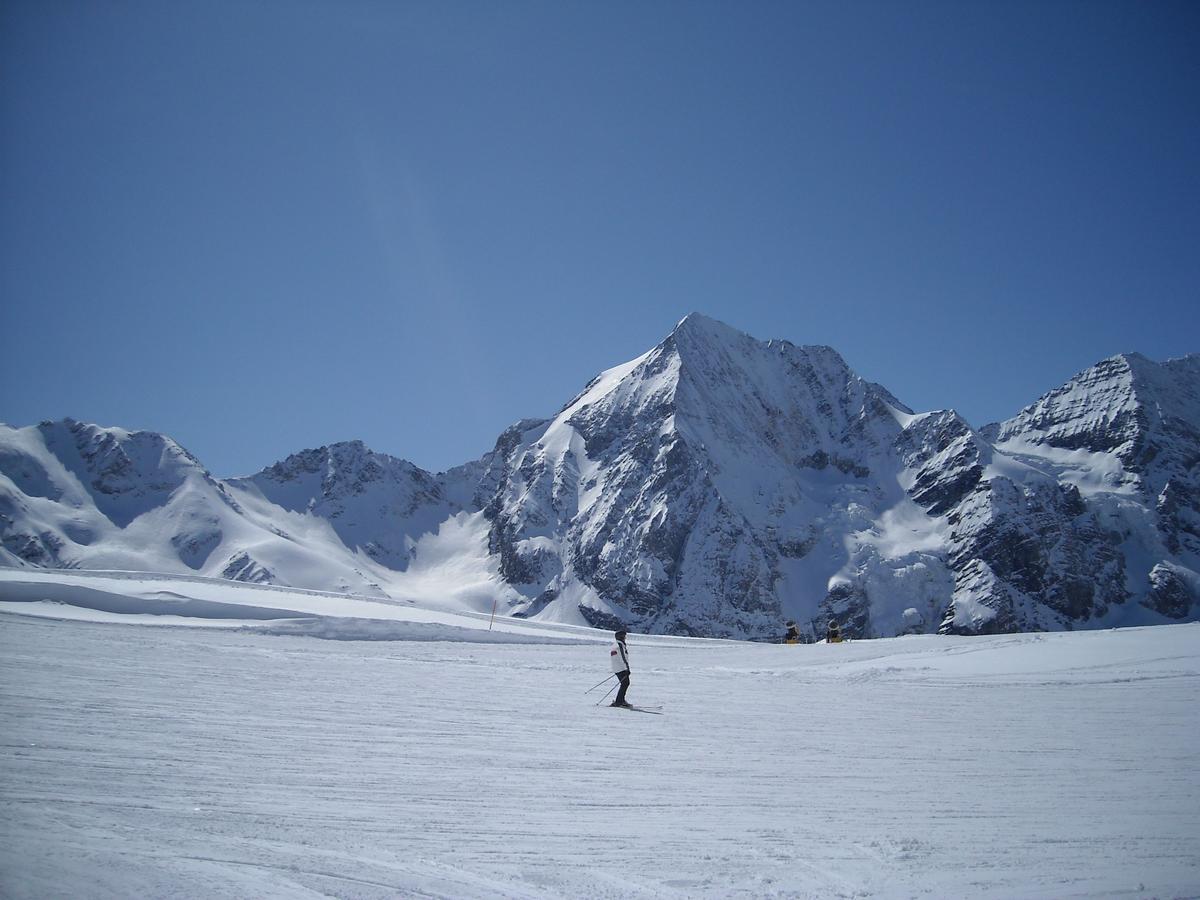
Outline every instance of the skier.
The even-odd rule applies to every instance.
[[[626,644],[627,632],[623,629],[615,632],[615,641],[610,650],[610,659],[613,672],[617,675],[620,684],[620,688],[614,701],[610,706],[619,707],[628,707],[632,706],[625,699],[630,682],[630,669]]]
[[[827,633],[827,643],[838,643],[842,642],[839,626],[836,621],[831,620],[829,623]]]
[[[800,635],[797,624],[792,620],[788,620],[786,623],[787,630],[783,641],[788,644],[796,644],[800,643]]]

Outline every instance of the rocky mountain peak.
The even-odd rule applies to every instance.
[[[305,513],[328,521],[344,544],[395,570],[406,568],[416,536],[431,530],[460,507],[447,494],[440,479],[404,459],[373,451],[361,441],[355,440],[321,446],[296,453],[248,478],[231,479],[229,483],[240,496],[259,497],[286,511]]]
[[[673,340],[677,343],[694,344],[705,346],[721,343],[738,343],[745,340],[754,340],[746,334],[722,322],[699,313],[693,312],[679,321],[665,340]]]
[[[163,434],[83,423],[69,417],[57,422],[47,421],[38,424],[37,430],[46,447],[58,457],[65,468],[91,496],[97,507],[118,526],[123,527],[148,509],[162,506],[174,491],[193,478],[214,484],[212,477],[195,457],[175,441]]]
[[[1121,462],[1127,472],[1140,478],[1149,478],[1149,484],[1159,490],[1170,477],[1186,474],[1200,454],[1200,354],[1158,363],[1136,352],[1113,356],[1086,369],[1024,409],[1013,418],[984,430],[984,435],[1002,445],[1012,443],[1110,455]]]
[[[893,439],[910,410],[882,388],[860,378],[834,349],[820,345],[797,345],[784,341],[759,341],[725,326],[703,325],[690,331],[679,345],[681,361],[675,398],[676,426],[692,447],[703,447],[718,471],[729,469],[732,457],[774,459],[788,466],[824,465],[827,460],[857,457],[864,444],[878,449]],[[868,464],[857,458],[852,465],[860,469]]]
[[[234,482],[254,481],[262,490],[278,493],[271,485],[292,485],[287,492],[289,506],[296,502],[297,492],[307,493],[306,506],[316,501],[319,496],[328,500],[367,493],[375,485],[396,487],[415,493],[437,494],[436,478],[430,473],[405,460],[371,450],[360,440],[335,443],[302,451],[270,466],[248,479],[235,479]]]
[[[159,433],[146,431],[131,431],[123,428],[84,423],[68,417],[58,422],[44,421],[37,426],[46,441],[53,443],[68,440],[72,441],[81,457],[97,472],[113,474],[127,471],[136,465],[144,469],[147,464],[155,469],[176,472],[180,469],[203,469],[202,463],[170,437]]]

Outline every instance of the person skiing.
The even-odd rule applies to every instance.
[[[787,630],[784,639],[784,643],[789,644],[796,644],[800,643],[800,635],[797,624],[792,619],[786,622]]]
[[[632,707],[625,699],[630,682],[630,669],[626,644],[627,632],[623,629],[615,632],[615,641],[610,650],[610,659],[613,672],[617,675],[620,685],[617,695],[611,706],[616,707]]]

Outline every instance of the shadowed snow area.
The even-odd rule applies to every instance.
[[[584,693],[608,674],[607,633],[566,626],[487,618],[329,594],[144,576],[43,576],[21,570],[0,582],[0,897],[548,897],[754,898],[765,897],[1177,897],[1200,893],[1200,760],[1196,724],[1200,687],[1200,625],[987,637],[919,636],[831,645],[787,646],[630,635],[631,702],[664,705],[660,716],[595,706],[605,689]],[[144,623],[234,625],[229,627],[144,627]]]
[[[565,643],[602,640],[589,629],[566,626],[541,626],[501,617],[492,623],[490,616],[469,611],[443,612],[394,601],[262,585],[245,585],[197,576],[148,575],[140,573],[48,572],[0,569],[0,611],[58,619],[206,627],[248,627],[263,632],[348,640],[397,640],[462,641],[493,643]]]
[[[147,596],[133,596],[71,584],[57,584],[50,582],[26,582],[5,580],[0,595],[7,609],[14,609],[13,604],[35,602],[43,613],[53,610],[56,605],[119,615],[167,616],[198,619],[235,620],[272,620],[298,617],[303,614],[296,611],[232,603],[223,603],[192,598],[171,592],[160,592]]]

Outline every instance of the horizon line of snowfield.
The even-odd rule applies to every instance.
[[[161,627],[238,630],[267,634],[349,641],[403,641],[508,644],[607,645],[613,638],[610,630],[565,623],[546,622],[473,611],[427,608],[414,604],[357,595],[270,585],[247,584],[204,577],[123,571],[21,570],[0,567],[0,614],[57,621]],[[631,640],[639,646],[734,645],[790,645],[783,634],[770,640],[644,634],[630,631]],[[844,640],[839,646],[912,640],[917,634],[896,637]],[[949,635],[924,635],[940,642],[966,639]],[[801,647],[828,643],[821,640],[798,642]],[[1045,632],[1009,636],[1034,637],[1050,634]],[[1076,634],[1099,633],[1103,630],[1088,630]],[[1132,628],[1169,626],[1126,626]]]

